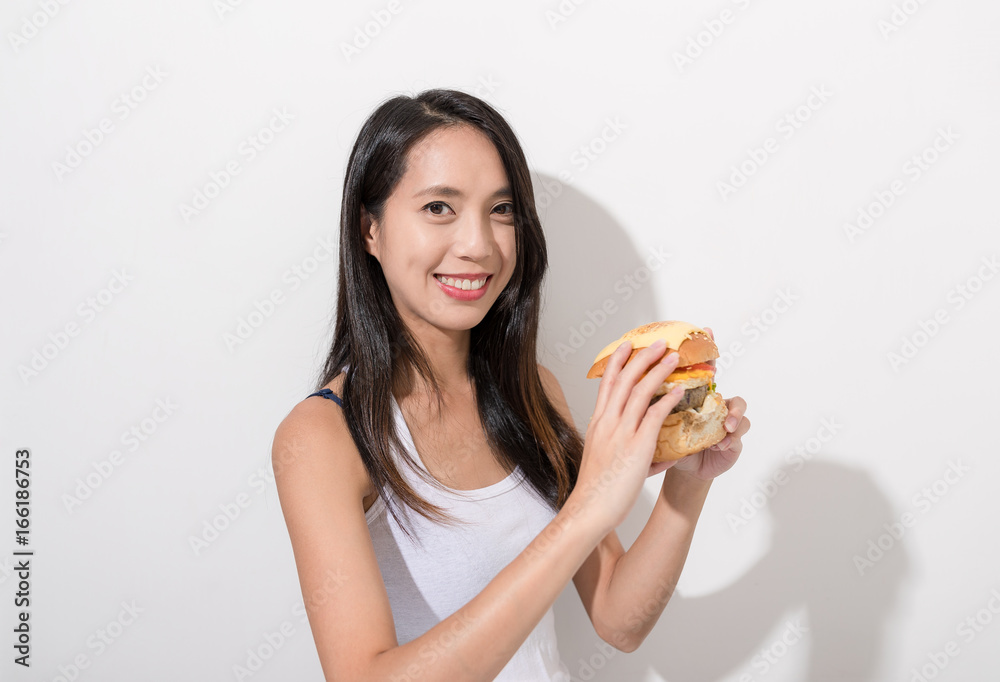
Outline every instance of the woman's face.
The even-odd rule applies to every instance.
[[[386,203],[381,222],[373,224],[364,209],[361,215],[367,249],[380,263],[395,305],[410,330],[418,335],[432,327],[441,330],[460,331],[470,329],[481,322],[511,278],[515,264],[515,232],[510,187],[498,153],[487,137],[476,129],[463,125],[436,129],[410,150],[406,171]]]

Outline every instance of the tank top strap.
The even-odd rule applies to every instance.
[[[320,396],[332,400],[342,407],[343,405],[341,398],[335,393],[330,389],[325,388],[313,393],[306,397]]]

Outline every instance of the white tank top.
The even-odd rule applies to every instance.
[[[470,601],[539,534],[555,515],[525,478],[519,465],[507,478],[493,485],[470,491],[442,490],[425,481],[397,456],[400,473],[421,497],[441,507],[461,524],[449,526],[432,522],[408,508],[402,511],[412,523],[413,534],[422,542],[419,546],[409,539],[387,510],[385,501],[380,495],[366,513],[366,519],[392,610],[398,642],[402,645],[418,637]],[[495,680],[515,682],[570,682],[570,672],[561,660],[557,649],[553,610],[551,606]],[[392,399],[396,427],[409,454],[422,470],[427,470],[416,450],[410,433],[397,402]],[[433,644],[421,656],[430,660],[438,655]],[[448,639],[443,633],[441,646],[446,646]]]

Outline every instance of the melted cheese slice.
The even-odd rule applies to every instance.
[[[707,335],[704,330],[688,323],[678,321],[667,327],[637,335],[631,339],[632,349],[639,349],[648,346],[662,337],[667,343],[667,348],[671,350],[678,350],[684,340],[696,333]],[[623,342],[625,338],[621,338],[602,349],[596,357],[594,363],[615,351],[618,346]]]
[[[668,382],[674,382],[692,379],[707,378],[712,378],[716,374],[712,371],[703,369],[697,369],[695,370],[682,370],[676,371],[670,374],[665,381]]]

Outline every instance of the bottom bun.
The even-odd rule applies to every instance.
[[[660,428],[653,462],[663,462],[676,460],[704,449],[721,441],[727,434],[724,428],[724,422],[728,413],[728,408],[720,393],[709,392],[700,410],[687,409],[669,415]]]

